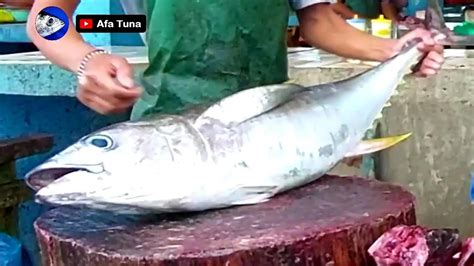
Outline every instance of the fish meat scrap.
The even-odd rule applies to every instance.
[[[392,265],[409,266],[437,265],[448,266],[464,266],[473,265],[474,259],[473,253],[474,249],[474,238],[469,238],[462,241],[458,230],[454,228],[450,228],[432,229],[416,225],[409,226],[407,225],[400,225],[392,228],[379,237],[369,248],[368,252],[374,259],[378,266]]]
[[[401,50],[397,55],[375,67],[353,77],[336,82],[305,87],[294,84],[278,84],[247,89],[225,98],[203,110],[195,109],[189,110],[180,115],[158,115],[138,121],[129,121],[116,124],[89,134],[29,172],[26,177],[27,184],[37,191],[36,196],[37,201],[56,205],[70,205],[109,210],[124,213],[149,212],[177,212],[198,211],[265,202],[275,195],[307,184],[317,179],[329,171],[346,157],[378,151],[391,146],[407,138],[410,134],[369,141],[362,141],[366,131],[373,123],[396,90],[398,84],[416,62],[423,56],[414,41]]]

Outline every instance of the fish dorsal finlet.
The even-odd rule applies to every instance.
[[[307,88],[299,85],[283,83],[285,84],[278,84],[258,87],[247,89],[227,97],[212,105],[201,114],[195,121],[195,126],[201,125],[209,120],[216,120],[227,126],[234,124],[238,124],[269,111],[290,100],[296,95],[301,92],[307,90]]]

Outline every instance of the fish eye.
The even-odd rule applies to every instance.
[[[54,19],[50,17],[47,22],[47,24],[46,22],[47,26],[52,26],[55,20]]]
[[[108,150],[112,148],[113,148],[114,144],[113,140],[108,136],[104,135],[92,135],[94,136],[90,136],[83,140],[83,142],[87,145],[93,146],[98,148]]]

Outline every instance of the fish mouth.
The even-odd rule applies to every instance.
[[[91,174],[99,174],[105,171],[102,163],[89,165],[79,165],[69,164],[61,166],[57,164],[53,161],[51,161],[37,167],[26,174],[25,179],[26,184],[32,189],[36,192],[52,183],[58,179],[71,173],[79,171],[85,171]]]

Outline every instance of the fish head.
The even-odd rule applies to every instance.
[[[161,165],[172,165],[173,158],[169,151],[169,145],[165,136],[157,130],[153,124],[145,122],[127,122],[114,125],[87,135],[32,170],[25,176],[26,183],[36,192],[36,201],[60,205],[71,204],[89,204],[96,201],[100,198],[105,199],[114,199],[127,193],[130,186],[138,178],[151,180],[156,179]]]

